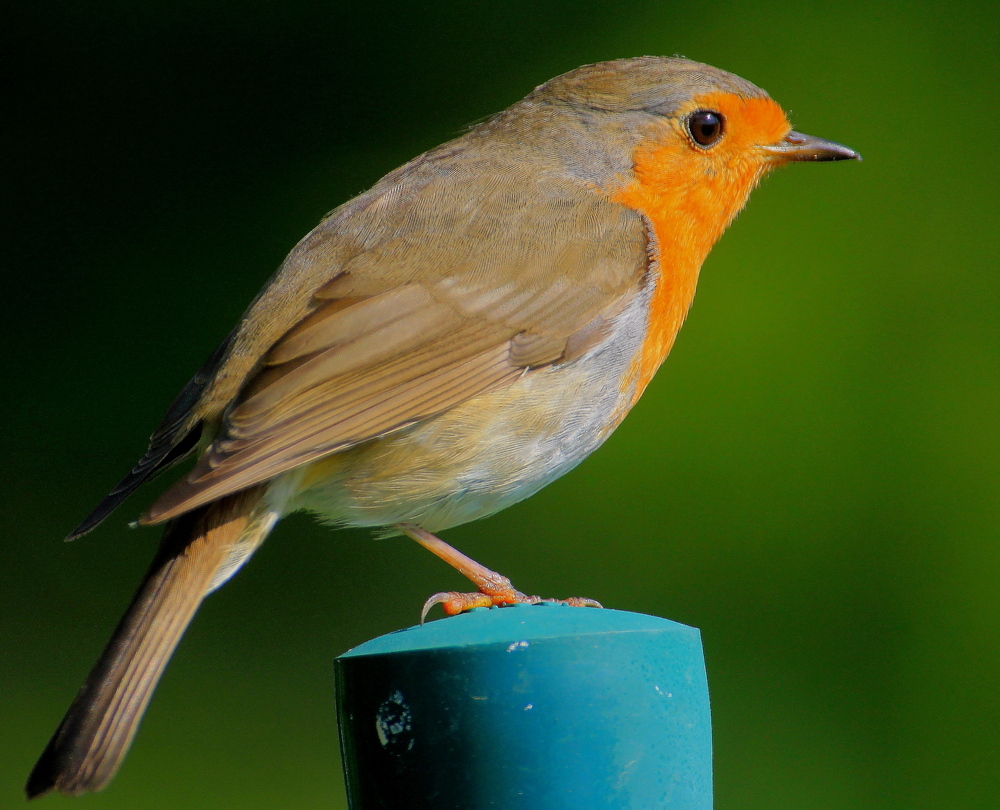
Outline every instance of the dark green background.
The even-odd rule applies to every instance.
[[[593,459],[534,498],[487,521],[448,532],[446,538],[532,592],[594,596],[615,607],[659,614],[703,628],[714,702],[717,805],[721,809],[997,808],[1000,794],[1000,287],[997,208],[1000,40],[995,3],[670,3],[606,0],[339,4],[328,2],[21,2],[7,5],[3,51],[10,79],[0,131],[5,196],[0,586],[0,807],[18,807],[24,778],[127,602],[156,544],[156,532],[124,526],[163,485],[155,483],[88,538],[65,546],[60,540],[135,460],[169,400],[226,332],[290,247],[327,211],[403,161],[514,101],[543,80],[582,63],[627,55],[680,53],[737,72],[771,91],[803,131],[845,142],[865,154],[864,164],[793,166],[768,181],[707,261],[695,308],[668,362],[631,417]],[[295,516],[282,524],[244,572],[205,605],[166,673],[130,757],[111,789],[78,805],[96,808],[336,808],[343,804],[333,712],[332,657],[364,639],[410,624],[428,593],[462,585],[458,576],[409,541],[330,531]]]

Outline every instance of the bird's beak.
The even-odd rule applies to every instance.
[[[861,160],[861,155],[848,147],[838,143],[797,132],[791,130],[780,143],[762,147],[772,158],[781,163],[796,161],[820,161]]]

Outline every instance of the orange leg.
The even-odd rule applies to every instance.
[[[448,615],[455,615],[476,607],[491,607],[518,603],[535,604],[542,602],[557,602],[573,606],[602,607],[600,603],[592,599],[573,597],[565,600],[545,599],[538,596],[528,596],[514,589],[508,578],[478,563],[429,532],[413,524],[398,524],[398,529],[453,567],[470,580],[479,589],[475,593],[441,592],[430,597],[424,604],[421,615],[422,624],[433,605],[440,604]]]

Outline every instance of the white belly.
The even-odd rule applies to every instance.
[[[482,394],[443,414],[406,429],[335,454],[274,481],[275,490],[292,493],[285,510],[307,509],[327,521],[353,526],[385,526],[411,521],[434,533],[494,513],[533,494],[577,465],[602,443],[622,419],[633,401],[633,386],[626,382],[630,365],[646,332],[646,295],[640,295],[620,314],[606,339],[573,362],[533,370],[505,388]]]

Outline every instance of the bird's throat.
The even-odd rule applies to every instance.
[[[635,160],[635,179],[612,197],[616,201],[640,213],[647,219],[650,229],[651,270],[654,274],[646,339],[627,379],[627,384],[634,387],[633,404],[640,396],[669,352],[694,298],[700,268],[711,249],[742,207],[763,173],[762,168],[754,162],[728,167],[726,172],[713,172],[701,166],[693,166],[688,149],[665,146],[639,150]]]

